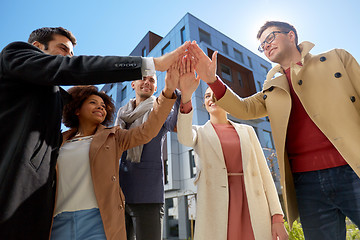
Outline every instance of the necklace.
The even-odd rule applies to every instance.
[[[65,141],[68,142],[75,142],[85,140],[92,140],[93,139],[93,135],[89,135],[91,136],[79,137],[80,138],[75,138]],[[76,135],[74,136],[76,137]]]

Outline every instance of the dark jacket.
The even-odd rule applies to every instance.
[[[118,57],[78,56],[70,57],[47,55],[32,45],[22,42],[14,42],[5,47],[0,54],[0,134],[1,141],[0,148],[0,239],[47,239],[49,235],[54,205],[55,181],[55,167],[59,146],[61,142],[60,127],[63,103],[58,85],[79,85],[132,80],[141,78],[141,57]]]
[[[177,93],[177,99],[169,115],[156,137],[155,137],[148,143],[143,145],[142,155],[139,163],[133,163],[126,159],[127,152],[124,152],[121,161],[119,175],[120,173],[120,185],[124,193],[126,199],[126,203],[134,204],[145,203],[164,203],[164,171],[162,153],[162,148],[166,133],[169,131],[173,131],[176,126],[177,118],[181,97],[180,93]]]

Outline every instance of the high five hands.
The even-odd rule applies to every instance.
[[[165,89],[174,90],[175,85],[182,93],[182,102],[186,103],[191,100],[192,93],[197,89],[200,79],[210,84],[216,81],[217,57],[217,51],[214,52],[211,59],[205,54],[195,41],[183,43],[183,45],[170,53],[164,55],[162,60],[166,59],[167,63],[165,67],[167,67],[167,71],[165,79]]]

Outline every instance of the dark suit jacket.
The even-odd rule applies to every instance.
[[[14,42],[5,47],[0,54],[0,193],[0,239],[48,239],[53,214],[55,185],[55,166],[61,139],[60,130],[63,102],[58,85],[72,85],[95,84],[133,80],[141,78],[141,57],[122,57],[78,56],[70,57],[47,55],[32,45],[22,42]]]

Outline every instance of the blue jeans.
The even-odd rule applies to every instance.
[[[299,173],[293,173],[300,218],[306,240],[346,240],[346,228],[345,219],[346,215],[353,223],[360,227],[360,179],[348,165],[338,167],[315,171]]]
[[[106,240],[104,229],[99,209],[95,208],[93,209],[76,211],[74,212],[63,212],[55,216],[54,218],[51,235],[51,240],[100,240]]]

